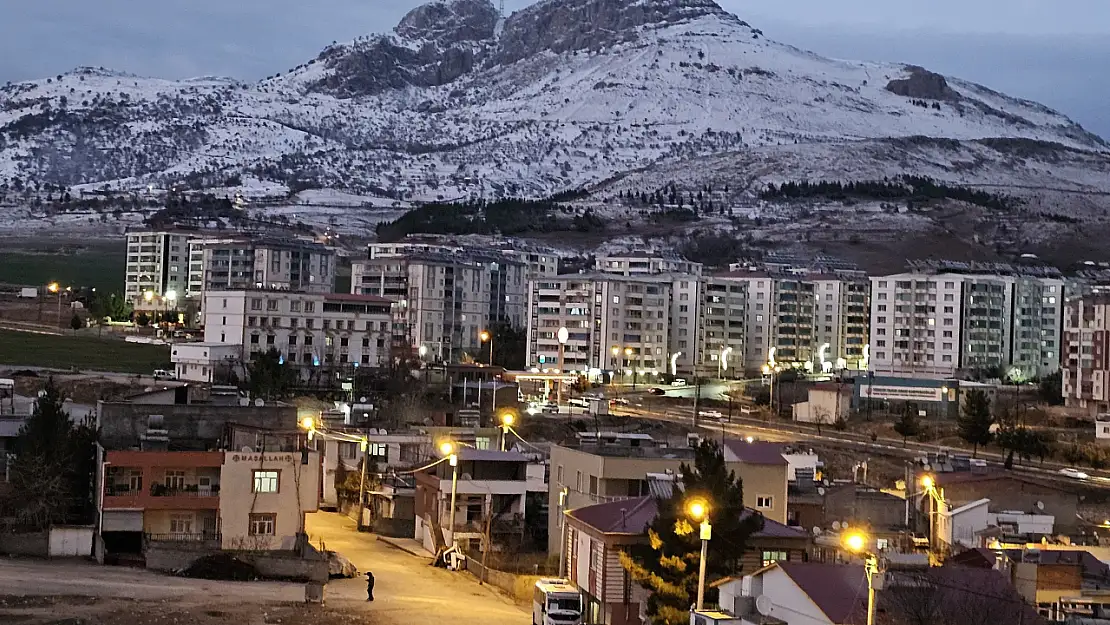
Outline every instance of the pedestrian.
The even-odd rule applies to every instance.
[[[371,602],[375,600],[373,594],[375,583],[375,578],[372,572],[367,571],[366,575],[367,579],[367,601]]]

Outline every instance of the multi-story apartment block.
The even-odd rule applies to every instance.
[[[671,317],[673,276],[620,276],[601,274],[560,276],[532,281],[528,301],[529,316],[527,350],[528,367],[581,370],[597,377],[604,372],[620,372],[627,376],[653,376],[666,371]],[[560,351],[559,330],[565,326],[568,331],[568,339]],[[696,310],[696,298],[691,298],[690,307]]]
[[[1067,407],[1085,410],[1088,415],[1096,416],[1110,412],[1110,294],[1090,294],[1071,299],[1067,302],[1064,318],[1064,332],[1065,350],[1062,368],[1062,391]]]
[[[197,294],[190,279],[190,242],[199,235],[197,231],[184,229],[166,230],[136,230],[127,232],[127,254],[125,284],[125,297],[134,305],[140,304],[145,293],[149,292],[155,297],[173,299],[191,297]]]
[[[525,264],[525,275],[528,280],[540,277],[558,275],[560,256],[555,250],[539,248],[512,240],[502,241],[483,248],[454,244],[434,238],[430,240],[416,239],[390,243],[372,243],[368,245],[368,259],[401,258],[413,254],[426,253],[446,255],[479,255],[487,258],[498,254]]]
[[[1055,372],[1059,366],[1060,325],[1064,282],[1057,277],[978,272],[974,273],[920,271],[871,278],[871,370],[882,374],[939,379],[954,376],[958,370],[990,372],[999,371],[1010,377],[1029,378]]]
[[[698,363],[698,375],[730,377],[742,376],[744,368],[745,328],[747,301],[747,283],[720,279],[710,277],[700,281],[699,307],[694,315],[697,320],[697,347],[694,353]],[[678,336],[678,341],[673,347],[674,351],[681,352],[687,349],[683,336]],[[688,331],[689,324],[683,324],[677,328],[678,335]]]
[[[352,267],[352,292],[361,295],[375,295],[398,300],[398,323],[406,326],[409,343],[415,349],[423,346],[432,357],[446,361],[456,361],[465,353],[480,355],[484,349],[480,337],[482,331],[498,325],[523,327],[527,285],[525,264],[514,259],[499,254],[463,253],[451,255],[424,251],[392,256],[382,255],[374,259],[353,262]]]
[[[297,239],[247,236],[207,238],[199,243],[204,290],[218,290],[264,288],[327,293],[334,288],[336,260],[334,251],[321,244]]]
[[[866,369],[865,348],[869,339],[870,285],[867,279],[824,275],[814,277],[814,333],[817,352],[814,360],[815,370],[830,369]]]
[[[204,298],[203,313],[205,333],[204,344],[240,345],[242,362],[249,362],[259,353],[273,348],[279,351],[286,362],[304,367],[327,366],[380,366],[388,362],[392,341],[393,323],[392,302],[384,298],[366,295],[310,293],[275,290],[231,290],[227,291],[207,291]]]
[[[703,267],[701,263],[692,262],[678,256],[666,255],[644,252],[632,252],[620,254],[598,255],[595,260],[595,267],[596,271],[627,276],[663,274],[687,274],[699,277],[703,274]]]

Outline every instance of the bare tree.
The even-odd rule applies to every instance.
[[[954,566],[946,566],[920,570],[888,571],[884,588],[879,594],[879,607],[885,618],[879,622],[891,625],[980,625],[986,623],[1022,623],[1029,625],[1046,623],[1024,601],[1002,573],[996,570]]]

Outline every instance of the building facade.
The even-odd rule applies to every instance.
[[[388,363],[391,353],[393,330],[392,302],[386,298],[364,295],[308,293],[277,290],[206,291],[203,309],[206,344],[236,345],[240,347],[242,362],[250,362],[258,354],[273,348],[280,352],[284,362],[303,367],[336,366],[364,366],[377,367]]]
[[[1110,413],[1110,294],[1093,294],[1072,299],[1067,302],[1064,318],[1064,329],[1065,353],[1062,372],[1062,391],[1067,408],[1084,410],[1090,417]]]
[[[227,290],[260,288],[289,290],[320,293],[328,293],[334,290],[336,259],[334,251],[319,243],[297,239],[254,236],[209,237],[197,242],[194,249],[200,250],[203,290]]]
[[[132,305],[140,305],[148,291],[154,296],[162,297],[173,295],[173,299],[197,296],[190,279],[191,263],[191,242],[199,236],[198,231],[181,229],[166,230],[140,230],[130,231],[126,234],[127,256],[125,276],[125,296]]]

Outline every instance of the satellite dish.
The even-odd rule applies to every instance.
[[[772,601],[767,595],[759,595],[755,601],[756,610],[763,616],[771,616],[774,606]]]
[[[244,446],[240,449],[242,453],[253,453],[253,451],[252,447],[248,446]]]
[[[241,397],[238,401],[240,407],[244,407],[249,406],[250,402],[249,398],[245,397]]]
[[[1035,505],[1036,505],[1037,509],[1042,511],[1045,509],[1045,505],[1043,501],[1038,500]]]
[[[254,406],[257,407],[263,407],[265,404],[264,400],[260,398],[258,398],[254,400]]]
[[[821,486],[823,487],[818,487],[817,491],[819,495],[825,495],[826,491],[825,487]]]
[[[840,522],[838,521],[834,521],[833,520],[832,525],[833,530],[839,530],[841,526]]]
[[[468,473],[464,473],[459,477],[464,480],[471,480],[472,476]]]
[[[367,401],[367,397],[363,396],[360,396],[359,401],[361,403],[366,403]]]
[[[818,536],[822,534],[823,530],[819,526],[815,526],[814,528],[813,526],[812,533],[816,536]]]

